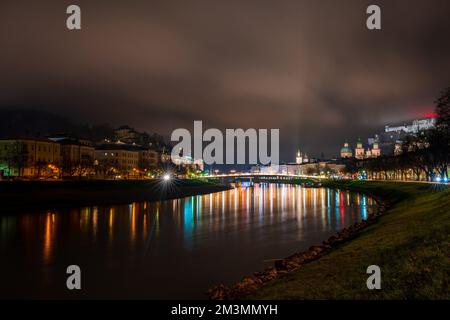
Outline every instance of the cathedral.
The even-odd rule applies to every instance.
[[[306,153],[303,155],[300,151],[300,150],[297,151],[296,160],[296,164],[301,164],[308,163],[309,161],[309,159]]]
[[[360,138],[358,138],[354,152],[347,142],[345,142],[343,147],[341,149],[340,154],[341,158],[353,158],[360,159],[375,158],[381,156],[381,151],[379,147],[379,143],[378,142],[374,142],[372,146],[372,148],[369,148],[365,149],[362,142]]]

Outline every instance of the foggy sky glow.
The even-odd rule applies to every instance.
[[[116,125],[128,124],[140,129],[168,135],[176,127],[192,127],[193,120],[202,120],[206,127],[229,128],[280,128],[282,160],[292,160],[298,145],[309,154],[318,155],[322,152],[329,156],[336,154],[344,140],[355,141],[357,136],[365,137],[382,129],[386,123],[411,119],[433,111],[433,102],[441,89],[450,85],[450,21],[450,2],[446,0],[418,1],[267,1],[263,0],[139,1],[38,1],[2,0],[0,7],[0,107],[30,107],[47,110],[67,116],[75,121],[108,122]],[[368,31],[365,27],[365,8],[370,4],[378,4],[382,9],[382,31]],[[65,8],[70,4],[78,4],[82,10],[82,30],[73,32],[65,28]]]

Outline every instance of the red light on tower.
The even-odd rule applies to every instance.
[[[439,116],[435,113],[426,113],[423,115],[427,118],[436,118]]]

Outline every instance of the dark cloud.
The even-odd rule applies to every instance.
[[[76,1],[82,8],[82,30],[76,33],[65,29],[65,8],[74,1],[2,1],[0,7],[0,106],[40,106],[78,120],[119,124],[127,123],[140,129],[167,134],[176,127],[192,127],[192,120],[203,120],[206,127],[233,128],[241,127],[280,128],[284,160],[288,160],[298,145],[313,154],[335,154],[343,140],[368,135],[383,128],[386,122],[408,120],[430,110],[440,89],[450,84],[450,43],[447,39],[450,32],[448,0],[420,1],[376,1],[382,8],[382,31],[370,32],[365,27],[365,9],[372,1],[266,1],[262,0],[232,1]]]

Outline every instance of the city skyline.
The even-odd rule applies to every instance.
[[[171,140],[168,132],[149,132],[136,130],[133,126],[126,124],[114,127],[108,122],[103,124],[83,123],[74,123],[70,119],[54,114],[25,109],[23,110],[8,110],[7,116],[1,123],[0,139],[43,139],[51,141],[66,140],[80,141],[84,144],[88,144],[100,148],[105,144],[120,145],[132,147],[134,146],[148,148],[169,154],[171,149],[177,142]],[[368,136],[353,136],[342,141],[340,145],[335,145],[331,153],[326,155],[322,152],[319,154],[315,154],[306,149],[301,145],[297,146],[296,151],[290,150],[280,153],[288,155],[284,158],[279,159],[279,163],[292,163],[300,150],[305,155],[313,160],[325,160],[346,158],[342,152],[342,145],[352,148],[361,142],[364,151],[369,150],[377,143],[385,146],[382,155],[387,156],[394,155],[394,144],[404,139],[407,135],[416,134],[420,131],[432,128],[435,123],[436,115],[431,113],[426,118],[386,125],[375,132],[371,132]],[[232,165],[220,164],[216,163],[206,167],[211,168],[217,167],[222,170],[241,169],[249,169],[253,164],[248,162],[250,155],[246,154],[246,164],[242,165],[236,164]],[[193,158],[193,154],[184,154]],[[209,143],[204,142],[203,147]],[[245,143],[248,147],[249,140]]]

